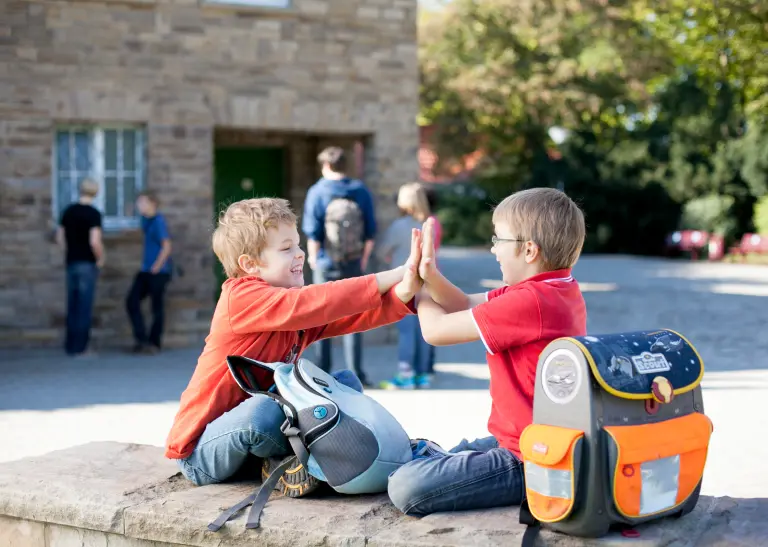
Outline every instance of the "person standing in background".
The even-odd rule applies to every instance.
[[[307,261],[313,272],[313,280],[315,284],[361,276],[366,271],[373,248],[376,226],[372,194],[362,181],[350,178],[346,175],[347,165],[346,156],[343,149],[338,147],[330,147],[323,150],[317,158],[322,170],[322,177],[309,189],[305,200],[302,229],[307,238]],[[343,336],[344,351],[347,368],[354,370],[364,387],[370,387],[362,367],[362,333],[356,333]],[[332,367],[331,354],[331,339],[318,341],[318,367],[329,373]]]
[[[159,211],[159,200],[152,192],[142,192],[137,199],[136,205],[141,217],[141,225],[144,235],[143,258],[140,271],[136,275],[132,286],[126,299],[126,309],[132,324],[134,340],[134,353],[155,354],[162,348],[162,335],[164,323],[164,300],[166,287],[171,278],[172,268],[171,255],[172,245],[165,217]],[[148,296],[150,297],[153,320],[149,335],[146,332],[143,315],[141,311],[141,301]]]
[[[421,183],[410,183],[402,186],[398,194],[397,204],[403,216],[395,220],[389,227],[379,245],[377,253],[383,262],[394,264],[404,263],[410,252],[411,234],[414,229],[420,229],[424,223],[431,215],[427,194]],[[403,318],[397,323],[399,335],[398,344],[398,372],[392,380],[381,383],[383,389],[411,389],[416,388],[425,389],[430,387],[429,362],[431,355],[431,346],[424,340],[418,318],[415,314]]]
[[[80,185],[78,202],[70,205],[63,212],[56,235],[57,244],[65,247],[66,260],[67,309],[66,322],[65,351],[69,356],[86,355],[89,344],[96,284],[100,269],[104,262],[104,252],[102,236],[102,214],[92,205],[99,189],[98,183],[89,179],[84,179]]]

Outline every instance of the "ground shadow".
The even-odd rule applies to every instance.
[[[59,351],[7,352],[0,353],[0,411],[17,410],[48,410],[106,404],[178,402],[191,377],[200,352],[198,348],[170,350],[154,356],[137,356],[116,352],[104,353],[93,357],[71,358]],[[485,368],[483,348],[478,343],[449,348],[437,348],[438,370],[443,362],[455,363],[456,358],[467,359],[461,363],[463,368],[477,367],[481,373],[466,375],[450,372],[438,372],[434,386],[439,389],[488,389],[488,381],[481,376]],[[390,378],[397,372],[397,351],[395,346],[366,346],[364,350],[364,367],[374,384]],[[334,370],[345,367],[341,348],[337,346],[334,350]],[[311,360],[314,356],[313,348],[309,348],[303,356]]]

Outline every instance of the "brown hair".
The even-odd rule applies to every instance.
[[[578,261],[583,245],[586,231],[583,213],[576,203],[563,192],[552,188],[534,188],[515,193],[503,200],[494,210],[492,220],[494,224],[505,223],[511,229],[519,231],[519,237],[532,241],[537,244],[540,250],[545,270],[554,270],[570,268]]]
[[[241,255],[245,254],[257,259],[266,246],[268,229],[277,227],[281,224],[288,224],[295,226],[297,219],[287,200],[272,198],[255,198],[239,201],[231,204],[220,214],[217,227],[213,233],[212,244],[214,252],[221,263],[228,277],[237,277],[243,273],[238,264],[238,259]]]
[[[137,197],[144,197],[154,204],[156,208],[159,207],[160,203],[159,199],[156,193],[150,190],[144,190],[139,193]]]
[[[318,155],[317,160],[320,165],[328,164],[331,169],[332,170],[337,173],[345,173],[347,165],[346,156],[344,150],[339,147],[327,147]]]

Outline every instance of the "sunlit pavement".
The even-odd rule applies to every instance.
[[[573,272],[585,290],[591,334],[666,327],[681,331],[697,346],[706,363],[704,408],[715,424],[703,491],[708,494],[763,498],[768,490],[768,477],[762,472],[768,453],[766,408],[768,404],[768,334],[768,267],[697,263],[618,257],[584,257]],[[74,360],[52,351],[30,353],[14,352],[0,353],[0,463],[96,440],[108,440],[163,445],[182,391],[191,375],[198,353],[198,347],[149,357],[112,354]],[[438,374],[433,390],[413,392],[370,392],[394,413],[413,437],[428,437],[448,447],[465,437],[483,436],[490,405],[487,370],[480,343],[438,349]],[[488,252],[447,249],[441,254],[440,265],[449,277],[467,291],[479,292],[495,286],[499,277],[497,264]],[[384,379],[394,372],[396,363],[395,346],[365,348],[365,367],[374,380]],[[341,367],[341,352],[338,347],[334,362]]]

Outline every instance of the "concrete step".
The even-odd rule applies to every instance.
[[[170,544],[209,547],[256,545],[268,547],[342,546],[346,547],[457,546],[519,546],[525,528],[518,523],[518,508],[436,514],[420,519],[403,516],[389,502],[386,496],[351,496],[329,495],[315,498],[289,499],[275,494],[266,507],[259,530],[244,529],[245,512],[214,534],[205,528],[223,510],[254,491],[255,483],[238,483],[196,487],[181,476],[175,463],[164,459],[160,448],[144,445],[104,442],[85,445],[0,465],[0,547],[79,547],[83,546],[166,547]],[[768,537],[768,499],[701,498],[696,511],[685,517],[639,527],[640,539],[629,539],[615,534],[593,541],[542,531],[537,546],[694,546],[763,545]]]

